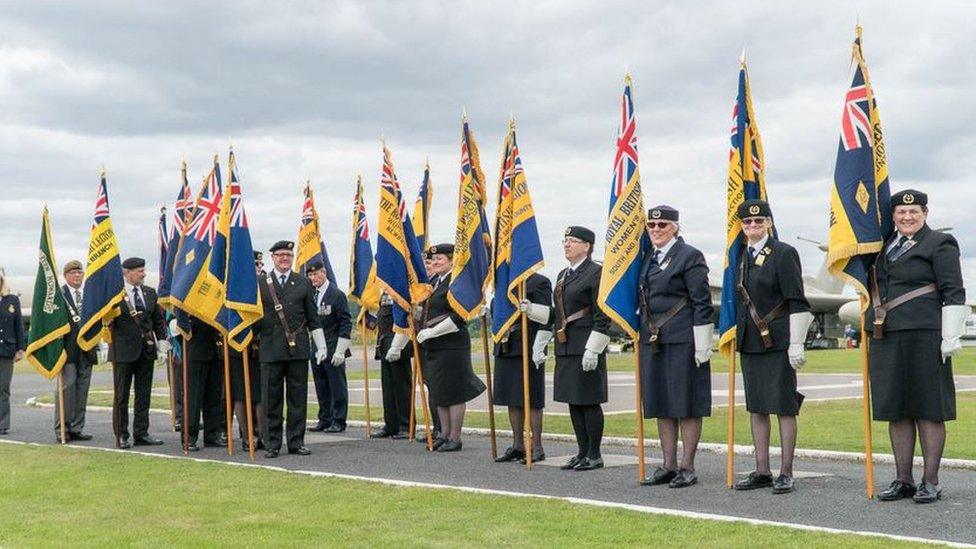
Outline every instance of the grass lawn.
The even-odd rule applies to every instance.
[[[300,476],[274,471],[130,455],[89,452],[59,447],[30,447],[0,444],[0,462],[4,463],[4,481],[0,486],[0,546],[48,546],[69,543],[73,546],[147,545],[152,546],[403,546],[417,547],[532,546],[617,546],[640,547],[661,543],[705,547],[804,546],[831,547],[909,547],[909,543],[847,535],[827,534],[761,526],[650,515],[624,510],[595,508],[556,501],[530,500],[418,488],[389,487],[365,482]]]
[[[861,400],[849,399],[832,401],[804,403],[799,418],[798,448],[859,452],[864,452]],[[976,422],[965,420],[946,423],[948,431],[945,458],[976,459]],[[702,442],[726,443],[727,412],[725,407],[713,409],[711,417],[704,420]],[[635,438],[635,414],[607,414],[605,426],[605,435]],[[736,443],[751,445],[751,435],[748,414],[740,405],[736,410]],[[546,433],[573,434],[569,416],[546,414],[544,428]],[[891,453],[886,422],[872,422],[874,451],[880,453]],[[976,417],[976,391],[957,394],[957,415],[961,418]],[[467,412],[464,426],[488,428],[488,414],[485,412]],[[104,387],[90,396],[89,405],[111,406],[110,387]],[[507,415],[504,408],[496,408],[496,429],[509,430]],[[365,420],[365,406],[349,406],[349,419]],[[657,428],[655,420],[645,420],[645,438],[657,438]],[[382,425],[382,407],[374,404],[370,409],[374,426]],[[168,397],[153,396],[151,407],[169,410]],[[316,418],[318,409],[317,404],[308,403],[308,418]],[[54,397],[46,393],[37,397],[38,402],[51,403]],[[772,444],[778,445],[779,437],[774,421]],[[418,405],[417,412],[418,424],[422,424],[422,414]]]

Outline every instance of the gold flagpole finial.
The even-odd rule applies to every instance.
[[[468,119],[465,105],[462,105],[462,122],[467,122]]]
[[[428,155],[426,156],[425,157],[425,168],[429,170],[430,164],[429,159],[429,155]]]
[[[219,164],[219,154],[214,154],[213,161],[215,166]]]
[[[859,14],[856,18],[855,28],[855,32],[857,40],[860,41],[862,37],[862,28],[859,21]]]
[[[740,66],[745,67],[746,63],[746,51],[744,46],[741,51],[740,58]]]
[[[509,124],[509,128],[510,130],[514,130],[516,125],[515,117],[514,115],[514,111],[510,111]]]
[[[167,210],[166,206],[165,205],[161,205],[160,209],[160,213],[163,214],[165,214]]]
[[[625,71],[624,79],[625,81],[625,85],[630,86],[632,85],[632,76],[629,70],[629,69]]]
[[[102,179],[106,178],[107,172],[104,163],[101,165],[100,172],[100,176]]]

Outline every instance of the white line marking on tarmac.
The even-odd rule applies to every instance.
[[[963,548],[976,548],[973,544],[892,534],[882,532],[850,530],[804,524],[774,521],[729,515],[716,514],[582,498],[525,493],[502,490],[450,485],[317,471],[292,470],[274,466],[162,454],[129,450],[83,446],[66,446],[72,450],[99,451],[166,459],[189,460],[196,462],[255,468],[313,477],[360,481],[392,486],[455,491],[474,494],[550,500],[597,507],[628,510],[648,514],[670,516],[719,522],[736,522],[762,526],[782,527],[805,531],[878,538]],[[31,446],[48,447],[52,445],[11,440],[0,440],[4,443]]]

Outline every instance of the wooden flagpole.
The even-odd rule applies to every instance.
[[[481,316],[481,327],[486,376],[488,407],[489,427],[491,454],[493,460],[497,458],[497,452],[496,433],[494,413],[493,394],[489,344],[487,332],[488,332],[488,327],[484,316]],[[527,422],[529,418],[525,418]]]
[[[170,400],[171,421],[174,432],[176,431],[175,393],[173,388],[175,374],[172,349],[167,352],[167,377]]]
[[[861,339],[860,348],[862,363],[863,395],[863,426],[865,445],[865,471],[866,497],[871,500],[874,496],[873,438],[872,431],[871,396],[868,354],[869,336],[866,328],[864,314],[862,313]],[[859,301],[863,312],[867,305],[866,297],[862,295]]]
[[[252,461],[255,459],[255,447],[254,430],[252,410],[252,402],[251,383],[249,369],[249,353],[250,343],[242,351],[242,364],[245,400],[245,414],[247,426],[248,448],[249,456]]]
[[[364,385],[365,407],[366,433],[368,439],[371,435],[371,418],[370,395],[368,368],[368,353],[367,344],[368,335],[366,321],[366,315],[364,311],[361,315],[362,350],[363,354],[363,367]]]
[[[637,445],[638,469],[638,482],[644,481],[646,474],[645,451],[644,429],[642,399],[642,388],[640,372],[640,341],[639,335],[635,338],[634,353],[634,360],[636,408],[636,423]]]
[[[57,378],[58,404],[59,421],[60,431],[59,435],[61,444],[67,444],[67,429],[65,424],[65,420],[64,397],[62,373],[59,371]]]
[[[224,374],[225,406],[227,433],[227,451],[228,455],[233,455],[233,427],[232,400],[230,388],[229,339],[224,335],[223,342]]]
[[[731,341],[731,349],[729,361],[727,407],[727,447],[726,470],[726,483],[729,488],[734,488],[734,459],[735,455],[734,451],[735,441],[735,390],[736,354],[735,341]]]
[[[189,425],[189,417],[188,405],[189,401],[188,350],[187,344],[188,338],[184,336],[182,343],[182,387],[183,387],[181,408],[183,417],[182,434],[183,449],[184,455],[188,455],[189,439],[188,431]]]
[[[417,331],[414,324],[415,321],[411,312],[408,312],[408,319],[414,358],[414,387],[419,386],[420,393],[421,405],[426,433],[426,444],[428,451],[432,451],[433,441],[430,415],[432,411],[429,409],[428,404],[421,365],[420,350],[416,337]],[[411,440],[415,440],[415,390],[411,391]]]
[[[532,459],[533,447],[533,433],[530,416],[530,398],[529,375],[530,350],[528,342],[528,318],[525,312],[521,312],[521,338],[523,381],[523,443],[525,448],[526,460],[526,469],[531,470],[533,465]],[[519,302],[525,301],[525,281],[519,283]]]

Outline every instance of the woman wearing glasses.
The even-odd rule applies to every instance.
[[[679,235],[679,212],[670,206],[662,205],[648,210],[647,232],[652,245],[642,264],[639,287],[641,385],[644,418],[656,418],[664,456],[664,465],[656,469],[650,477],[641,481],[643,485],[668,485],[672,488],[683,488],[697,484],[694,462],[704,417],[710,416],[711,404],[710,359],[713,327],[713,311],[708,280],[708,269],[702,252],[687,244]],[[677,442],[680,428],[682,442],[682,458],[679,466],[677,459]]]
[[[804,342],[812,317],[804,292],[799,256],[795,248],[772,237],[772,213],[765,200],[744,200],[737,212],[746,241],[736,277],[736,304],[737,312],[736,347],[740,353],[747,411],[749,412],[755,450],[756,470],[735,485],[735,490],[750,490],[771,487],[774,494],[784,494],[794,491],[793,460],[797,431],[796,419],[803,397],[797,390],[796,370],[805,364]],[[769,464],[770,415],[777,415],[782,449],[780,474],[774,481]]]

